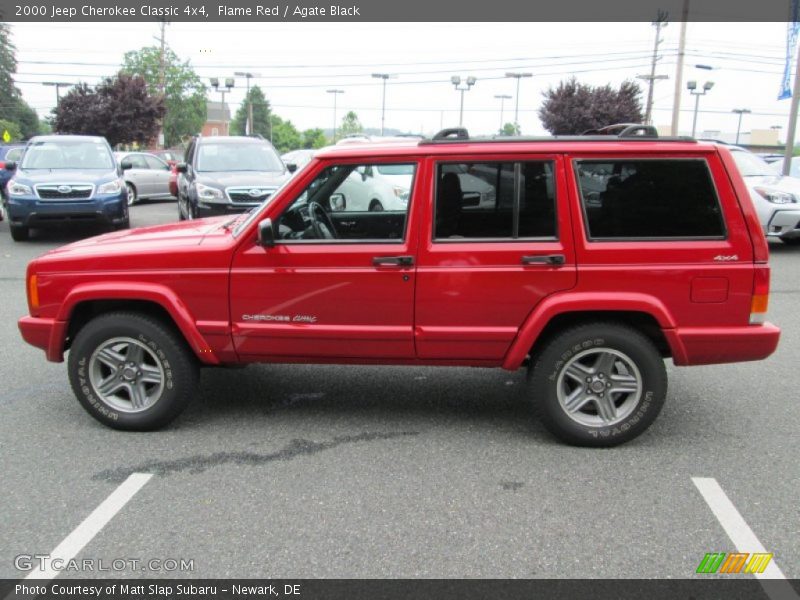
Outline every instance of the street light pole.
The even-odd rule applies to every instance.
[[[238,77],[246,77],[246,88],[247,116],[245,131],[246,135],[251,135],[253,128],[253,108],[251,99],[249,95],[250,85],[250,79],[254,77],[259,77],[261,74],[249,72],[235,72],[234,75]]]
[[[224,81],[224,89],[219,89],[220,82],[217,77],[210,78],[210,83],[213,88],[221,94],[221,111],[223,126],[223,135],[229,135],[229,124],[226,115],[225,94],[231,90],[234,86],[234,78],[226,78]]]
[[[337,105],[337,98],[339,94],[343,94],[345,90],[337,89],[327,89],[327,93],[333,94],[334,103],[333,104],[333,130],[332,134],[333,138],[333,143],[337,142],[336,141],[336,131],[337,123],[336,119]]]
[[[512,97],[511,95],[503,94],[495,95],[494,97],[501,100],[500,119],[500,125],[499,132],[502,133],[504,125],[504,101],[507,99],[511,99]]]
[[[457,91],[460,91],[461,95],[460,102],[459,127],[463,126],[464,93],[470,89],[477,81],[476,77],[472,76],[468,76],[464,81],[464,85],[461,85],[462,81],[460,76],[451,76],[451,82]]]
[[[706,81],[703,86],[702,91],[697,90],[697,82],[693,80],[687,82],[687,88],[691,94],[695,96],[696,100],[693,118],[692,133],[692,137],[695,137],[696,129],[696,125],[699,107],[699,101],[700,97],[705,95],[714,85],[714,81]]]
[[[751,113],[751,109],[733,109],[732,112],[738,115],[738,120],[736,138],[736,144],[739,145],[739,139],[742,120],[742,115]]]
[[[519,103],[519,98],[520,80],[523,78],[527,78],[532,77],[532,73],[526,72],[508,72],[504,75],[509,78],[515,78],[516,80],[515,116],[514,114],[515,133],[518,135],[521,133],[521,129],[519,125],[518,115]]]
[[[381,136],[385,135],[384,134],[385,128],[385,114],[386,92],[386,87],[387,81],[392,75],[385,73],[373,73],[372,76],[374,78],[382,79],[382,97],[381,120]]]

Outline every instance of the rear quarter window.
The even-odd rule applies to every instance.
[[[573,163],[580,192],[588,239],[595,240],[724,239],[726,232],[719,201],[708,164],[704,159],[600,159],[596,160],[577,160]]]

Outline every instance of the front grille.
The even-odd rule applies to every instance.
[[[275,188],[262,188],[255,187],[251,188],[228,188],[226,191],[231,201],[235,203],[259,203],[270,197],[275,190]],[[257,190],[261,193],[257,195],[251,195],[251,190]]]
[[[92,196],[93,189],[93,185],[71,185],[65,184],[63,185],[42,185],[36,186],[36,192],[40,198],[50,200],[87,199]]]

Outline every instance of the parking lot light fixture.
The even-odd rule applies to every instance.
[[[327,89],[326,92],[333,95],[333,129],[332,133],[333,139],[333,143],[337,142],[336,141],[336,135],[337,123],[336,119],[337,105],[337,98],[339,94],[343,94],[345,90],[337,89]]]
[[[528,78],[532,77],[532,73],[526,72],[508,72],[504,75],[509,78],[516,78],[516,87],[515,110],[514,119],[515,129],[518,135],[520,133],[521,129],[519,125],[518,115],[519,105],[519,98],[520,80],[523,78]]]
[[[245,131],[246,135],[252,135],[253,123],[252,103],[249,95],[250,83],[250,79],[261,75],[257,73],[247,72],[234,72],[235,77],[246,77],[246,88],[247,116]]]
[[[505,100],[513,98],[511,95],[503,94],[493,96],[501,101],[500,116],[500,126],[499,131],[502,132],[504,124],[504,104]]]
[[[216,77],[210,78],[210,83],[213,88],[221,94],[221,107],[223,126],[223,135],[229,135],[229,123],[225,114],[226,107],[225,102],[225,94],[231,90],[234,86],[235,78],[225,78],[222,88],[220,88],[220,80]]]
[[[385,135],[384,134],[385,128],[385,117],[386,95],[386,88],[387,80],[396,76],[385,73],[373,73],[371,76],[378,79],[382,79],[382,97],[381,120],[381,136]]]
[[[687,88],[696,99],[693,120],[692,133],[692,137],[694,137],[696,133],[696,125],[699,107],[699,99],[714,87],[714,81],[706,81],[703,85],[702,90],[698,90],[697,81],[693,80],[687,81]]]
[[[473,76],[469,76],[462,82],[461,76],[451,76],[451,82],[457,91],[460,91],[461,96],[460,99],[459,127],[463,126],[464,92],[468,91],[471,87],[475,85],[477,78]]]

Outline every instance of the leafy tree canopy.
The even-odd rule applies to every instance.
[[[164,56],[164,79],[165,113],[163,120],[164,141],[166,147],[178,145],[183,138],[199,133],[206,120],[207,109],[206,104],[206,87],[192,68],[189,61],[181,62],[177,55],[170,49],[166,49]],[[160,49],[154,45],[125,53],[123,60],[122,72],[143,77],[152,96],[160,93]]]
[[[60,101],[55,111],[54,128],[56,132],[104,136],[112,146],[123,143],[135,143],[145,146],[157,136],[159,124],[164,115],[164,100],[159,96],[154,96],[149,93],[145,80],[139,76],[132,76],[121,72],[117,77],[107,79],[94,91],[84,83],[73,87]]]
[[[641,90],[636,82],[624,81],[617,90],[610,85],[596,87],[580,83],[574,78],[561,82],[557,88],[550,88],[542,93],[545,99],[539,111],[539,116],[544,127],[553,135],[580,134],[589,129],[595,129],[612,124],[625,122],[640,123],[643,118],[642,107],[640,98]]]
[[[328,140],[322,129],[318,128],[303,130],[302,137],[302,147],[308,149],[316,149],[321,148],[328,144]]]
[[[353,111],[349,111],[343,118],[340,128],[339,137],[344,137],[348,135],[363,133],[363,127],[358,118],[357,114]]]
[[[248,103],[252,104],[253,125],[251,129],[252,133],[260,135],[266,139],[270,139],[270,131],[271,125],[270,121],[271,109],[269,101],[267,100],[263,91],[259,86],[256,85],[251,87],[233,118],[230,125],[230,131],[232,135],[246,135],[246,124],[248,116]]]

